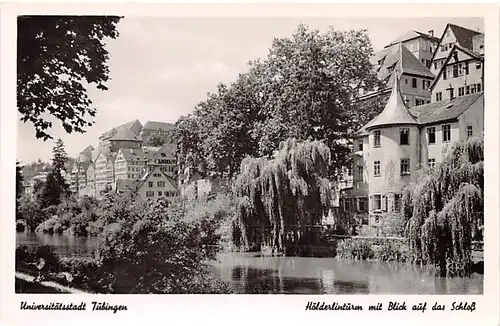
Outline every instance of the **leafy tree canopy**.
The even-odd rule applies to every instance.
[[[250,68],[247,73],[239,75],[235,82],[228,85],[219,85],[217,92],[208,95],[207,99],[196,107],[193,114],[180,120],[177,125],[180,161],[187,165],[230,176],[235,174],[246,155],[270,157],[279,147],[280,142],[290,138],[301,140],[321,140],[328,146],[331,152],[330,176],[334,176],[338,167],[345,165],[349,148],[348,139],[370,115],[358,114],[356,110],[365,110],[367,106],[353,105],[353,101],[358,95],[360,89],[370,90],[379,85],[369,60],[373,50],[366,31],[337,31],[332,28],[324,33],[300,25],[291,37],[274,39],[266,59],[249,62]]]
[[[35,126],[35,137],[46,140],[52,138],[49,131],[52,126],[51,117],[60,121],[67,133],[78,132],[83,133],[85,129],[93,124],[91,118],[95,116],[96,111],[87,93],[88,87],[93,84],[100,90],[107,90],[105,83],[109,77],[109,69],[106,63],[109,58],[109,54],[105,47],[104,39],[109,38],[114,39],[119,35],[116,26],[121,17],[111,16],[19,16],[18,21],[17,72],[17,94],[18,110],[21,115],[21,121],[30,122]]]

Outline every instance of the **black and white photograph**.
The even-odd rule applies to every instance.
[[[109,13],[21,14],[16,16],[16,106],[3,109],[15,111],[15,156],[8,162],[15,167],[15,212],[4,215],[3,233],[15,233],[12,282],[14,294],[147,295],[208,294],[315,296],[308,309],[322,301],[335,302],[327,295],[456,295],[464,297],[486,293],[485,252],[497,249],[486,246],[486,201],[499,199],[484,189],[489,179],[485,161],[485,127],[490,105],[487,72],[498,67],[488,55],[488,30],[483,16],[450,15],[411,17],[357,16],[354,9],[350,16],[283,16],[209,15],[185,16]],[[104,301],[99,310],[114,309]],[[29,310],[32,300],[21,303]]]

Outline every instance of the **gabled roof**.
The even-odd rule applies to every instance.
[[[161,155],[163,154],[167,157],[175,157],[175,153],[176,147],[174,144],[164,144],[155,152],[153,158],[158,158],[165,157]]]
[[[139,137],[135,134],[129,130],[124,128],[122,128],[118,130],[118,131],[115,135],[110,138],[110,140],[115,141],[124,141],[122,140],[131,141],[140,141]]]
[[[475,58],[481,61],[484,61],[483,57],[479,54],[474,52],[471,50],[455,44],[449,53],[435,78],[431,84],[430,89],[431,90],[433,90],[436,84],[440,79],[441,76],[446,68],[446,66],[450,60],[453,56],[455,50],[459,50],[474,58]]]
[[[133,161],[146,160],[147,158],[143,150],[139,148],[131,149],[126,148],[123,148],[118,151],[121,152],[124,157],[126,161]]]
[[[115,181],[116,191],[123,191],[130,190],[134,189],[135,181],[136,180],[126,179],[118,179]]]
[[[396,78],[394,82],[391,94],[387,103],[383,111],[375,118],[362,128],[368,129],[383,126],[399,124],[418,124],[417,120],[410,112],[406,106],[404,99],[402,97],[400,90],[400,84],[399,79]]]
[[[402,42],[408,41],[420,37],[432,40],[438,42],[439,42],[439,38],[430,35],[425,33],[420,32],[413,30],[407,32],[403,35],[399,37],[391,42],[386,47]]]
[[[138,135],[142,129],[142,125],[138,119],[131,121],[122,125],[115,127],[104,133],[104,134],[100,136],[106,138],[112,136],[121,130],[127,130],[131,132],[136,135]]]
[[[164,122],[152,121],[147,121],[143,127],[142,128],[142,129],[157,130],[169,130],[173,129],[174,125],[174,124]]]
[[[146,182],[147,182],[150,177],[153,173],[160,173],[164,179],[164,181],[168,182],[172,187],[174,189],[178,190],[176,184],[176,182],[159,168],[160,167],[156,167],[144,175],[141,179],[139,185],[138,183],[138,188],[139,188]]]
[[[459,45],[466,48],[471,49],[472,49],[472,41],[473,37],[483,33],[476,31],[467,28],[452,24],[448,24],[448,25],[452,31],[456,38]]]
[[[82,149],[81,154],[85,153],[89,153],[93,151],[95,148],[91,145],[87,146],[83,151]]]
[[[384,49],[373,56],[370,60],[376,70],[379,80],[384,81],[387,87],[391,87],[394,83],[394,77],[400,78],[402,74],[408,74],[422,76],[430,79],[435,77],[433,73],[420,61],[401,43],[397,43]]]
[[[428,124],[455,119],[461,115],[473,104],[479,99],[484,96],[484,92],[483,92],[457,97],[451,100],[441,101],[413,107],[410,110],[417,118],[420,124]]]
[[[473,38],[478,35],[483,33],[476,31],[453,24],[448,23],[444,29],[439,41],[438,45],[435,50],[430,61],[434,61],[436,58],[436,54],[440,51],[439,49],[446,32],[449,28],[455,36],[457,43],[461,46],[472,50],[473,44]],[[441,59],[442,57],[438,58]]]

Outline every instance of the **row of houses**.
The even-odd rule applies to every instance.
[[[461,141],[484,131],[484,34],[452,24],[447,24],[440,38],[434,37],[433,31],[426,33],[412,31],[387,46],[372,58],[374,67],[385,88],[361,95],[359,101],[368,101],[374,97],[386,97],[386,105],[381,113],[355,133],[353,141],[352,165],[347,169],[351,172],[344,179],[348,180],[342,188],[340,205],[344,211],[358,216],[361,222],[371,228],[377,229],[386,213],[399,211],[401,194],[404,189],[417,181],[417,171],[427,168],[433,168],[442,161],[448,147],[456,141]]]
[[[99,144],[97,149],[90,145],[83,150],[68,170],[67,179],[71,191],[81,196],[90,196],[99,197],[108,192],[123,192],[132,187],[137,187],[141,196],[145,198],[164,197],[174,197],[179,195],[177,184],[177,163],[175,155],[175,147],[169,139],[165,139],[165,143],[160,147],[149,146],[148,140],[153,134],[168,138],[168,132],[174,127],[168,123],[149,121],[143,126],[139,120],[134,120],[105,132],[99,138]]]

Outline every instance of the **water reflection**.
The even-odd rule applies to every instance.
[[[268,257],[253,253],[224,253],[219,256],[218,262],[213,262],[211,270],[213,274],[231,283],[233,287],[241,293],[321,294],[483,294],[483,275],[474,274],[469,278],[445,278],[435,277],[433,272],[429,269],[418,266],[379,262],[340,260],[333,258],[279,257]],[[60,256],[90,256],[99,245],[102,239],[94,237],[85,238],[65,235],[57,235],[22,233],[17,233],[16,245],[25,244],[29,246],[45,245],[52,245]]]
[[[32,233],[18,232],[16,235],[16,246],[22,245],[26,245],[29,247],[33,247],[43,245],[48,245],[52,246],[57,254],[62,257],[79,256],[87,257],[88,256],[92,256],[93,251],[97,249],[100,244],[102,239],[98,237],[80,237],[65,235],[53,235],[41,233]]]
[[[274,293],[297,294],[483,294],[483,276],[476,274],[469,278],[445,278],[435,277],[433,271],[424,267],[381,262],[375,262],[340,260],[333,258],[275,257],[266,257],[250,253],[226,253],[220,255],[218,262],[213,265],[214,273],[223,279],[232,283],[235,288],[244,293]]]

